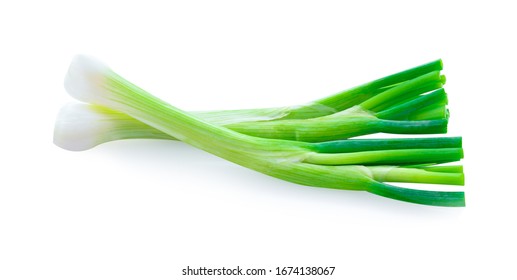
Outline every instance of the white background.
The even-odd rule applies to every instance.
[[[515,279],[517,188],[514,180],[516,155],[512,135],[515,125],[516,67],[515,14],[508,1],[360,1],[356,3],[321,1],[123,1],[2,1],[0,5],[0,92],[1,96],[0,195],[0,279],[196,279],[180,275],[185,266],[267,268],[279,266],[336,266],[335,276],[320,279]],[[70,101],[61,84],[71,58],[79,52],[96,56],[133,82],[179,107],[188,110],[249,108],[301,104],[394,72],[440,58],[444,60],[451,111],[449,134],[464,136],[467,208],[454,209],[413,205],[364,193],[303,187],[271,178],[225,161],[178,142],[133,140],[109,143],[85,152],[68,152],[52,145],[54,119],[60,107]],[[271,276],[245,279],[299,279]]]

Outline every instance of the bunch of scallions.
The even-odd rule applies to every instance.
[[[57,118],[54,134],[54,143],[65,149],[78,151],[88,149],[108,141],[139,138],[179,140],[232,162],[277,178],[307,186],[363,191],[398,200],[428,205],[445,206],[465,206],[464,192],[457,189],[464,184],[463,167],[459,165],[443,164],[458,161],[463,157],[461,137],[358,139],[352,137],[382,132],[396,134],[425,134],[446,133],[448,123],[447,96],[443,88],[445,77],[441,75],[442,61],[438,60],[385,77],[303,105],[274,108],[216,111],[186,112],[159,99],[128,81],[94,58],[81,55],[74,58],[65,79],[65,88],[70,95],[83,103],[69,104],[62,109]],[[455,185],[453,191],[437,191],[394,186],[385,182],[400,182]]]

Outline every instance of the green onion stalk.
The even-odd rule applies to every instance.
[[[463,157],[460,138],[442,138],[431,140],[405,139],[373,139],[366,142],[351,139],[320,143],[316,143],[279,139],[264,138],[248,135],[205,121],[194,114],[183,111],[155,97],[126,80],[98,61],[85,56],[78,56],[73,60],[65,80],[65,87],[69,94],[80,101],[105,107],[125,114],[136,120],[164,133],[193,146],[240,165],[274,177],[298,184],[319,187],[363,191],[403,201],[428,205],[447,206],[464,206],[464,191],[438,191],[404,188],[391,185],[386,182],[408,182],[455,185],[463,185],[464,179],[461,167],[441,167],[434,164],[457,161]],[[415,99],[410,97],[390,93],[387,97],[378,97],[366,103],[365,108],[374,108],[383,104],[385,98],[401,99]],[[391,88],[383,92],[389,92]]]
[[[443,133],[447,132],[448,115],[447,106],[447,96],[442,87],[446,79],[439,73],[443,66],[440,59],[356,87],[310,103],[306,105],[275,108],[192,112],[196,117],[211,123],[224,126],[235,131],[258,137],[314,142],[329,141],[382,132],[400,134],[422,134]],[[123,113],[101,106],[89,104],[70,104],[62,108],[55,127],[55,141],[57,145],[70,150],[85,150],[105,142],[122,139],[176,139],[170,135],[145,124]],[[68,140],[76,137],[76,141]]]

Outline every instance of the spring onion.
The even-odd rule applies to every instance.
[[[224,126],[238,132],[259,137],[295,140],[309,142],[316,142],[343,139],[379,132],[403,134],[417,134],[446,133],[448,117],[446,92],[441,87],[446,79],[439,72],[443,66],[440,59],[357,87],[313,102],[306,105],[278,108],[193,112],[198,117],[208,122]],[[81,104],[71,104],[62,109],[56,123],[55,132],[55,143],[63,148],[73,150],[85,150],[105,142],[121,139],[141,138],[162,139],[174,139],[173,137],[124,114],[101,106]],[[435,90],[430,93],[422,94],[430,90]],[[75,138],[77,141],[68,141]]]
[[[81,101],[105,107],[127,115],[136,120],[186,143],[243,166],[284,180],[300,184],[319,187],[366,191],[375,194],[404,201],[429,205],[450,206],[464,206],[464,193],[460,191],[439,191],[421,190],[397,187],[386,183],[393,181],[459,185],[463,185],[463,173],[461,168],[435,166],[436,163],[457,161],[463,157],[460,138],[444,138],[433,141],[417,139],[374,139],[367,142],[356,140],[342,140],[319,143],[263,138],[243,134],[222,126],[210,123],[190,113],[181,110],[153,96],[126,80],[98,61],[85,56],[78,56],[73,60],[65,80],[65,87],[70,95]],[[411,96],[402,96],[391,92],[394,86],[367,100],[363,108],[370,109],[382,106],[387,97],[396,104],[409,99],[413,100],[418,94]],[[381,149],[369,149],[369,146],[377,146]]]

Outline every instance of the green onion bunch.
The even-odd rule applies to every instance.
[[[441,75],[442,61],[438,60],[385,77],[306,104],[276,108],[216,111],[186,112],[159,99],[128,81],[97,60],[86,56],[77,56],[71,64],[65,80],[65,88],[71,96],[84,103],[69,104],[62,109],[57,119],[54,134],[54,144],[69,150],[85,150],[108,141],[139,138],[179,140],[232,162],[277,178],[307,186],[364,191],[390,198],[420,204],[442,206],[465,206],[464,192],[456,187],[464,185],[463,166],[448,164],[463,159],[462,139],[458,137],[359,139],[354,137],[382,132],[394,134],[434,134],[447,132],[448,118],[447,95],[443,88],[445,77]],[[394,186],[388,182],[401,182],[456,185],[452,191],[437,191]]]

